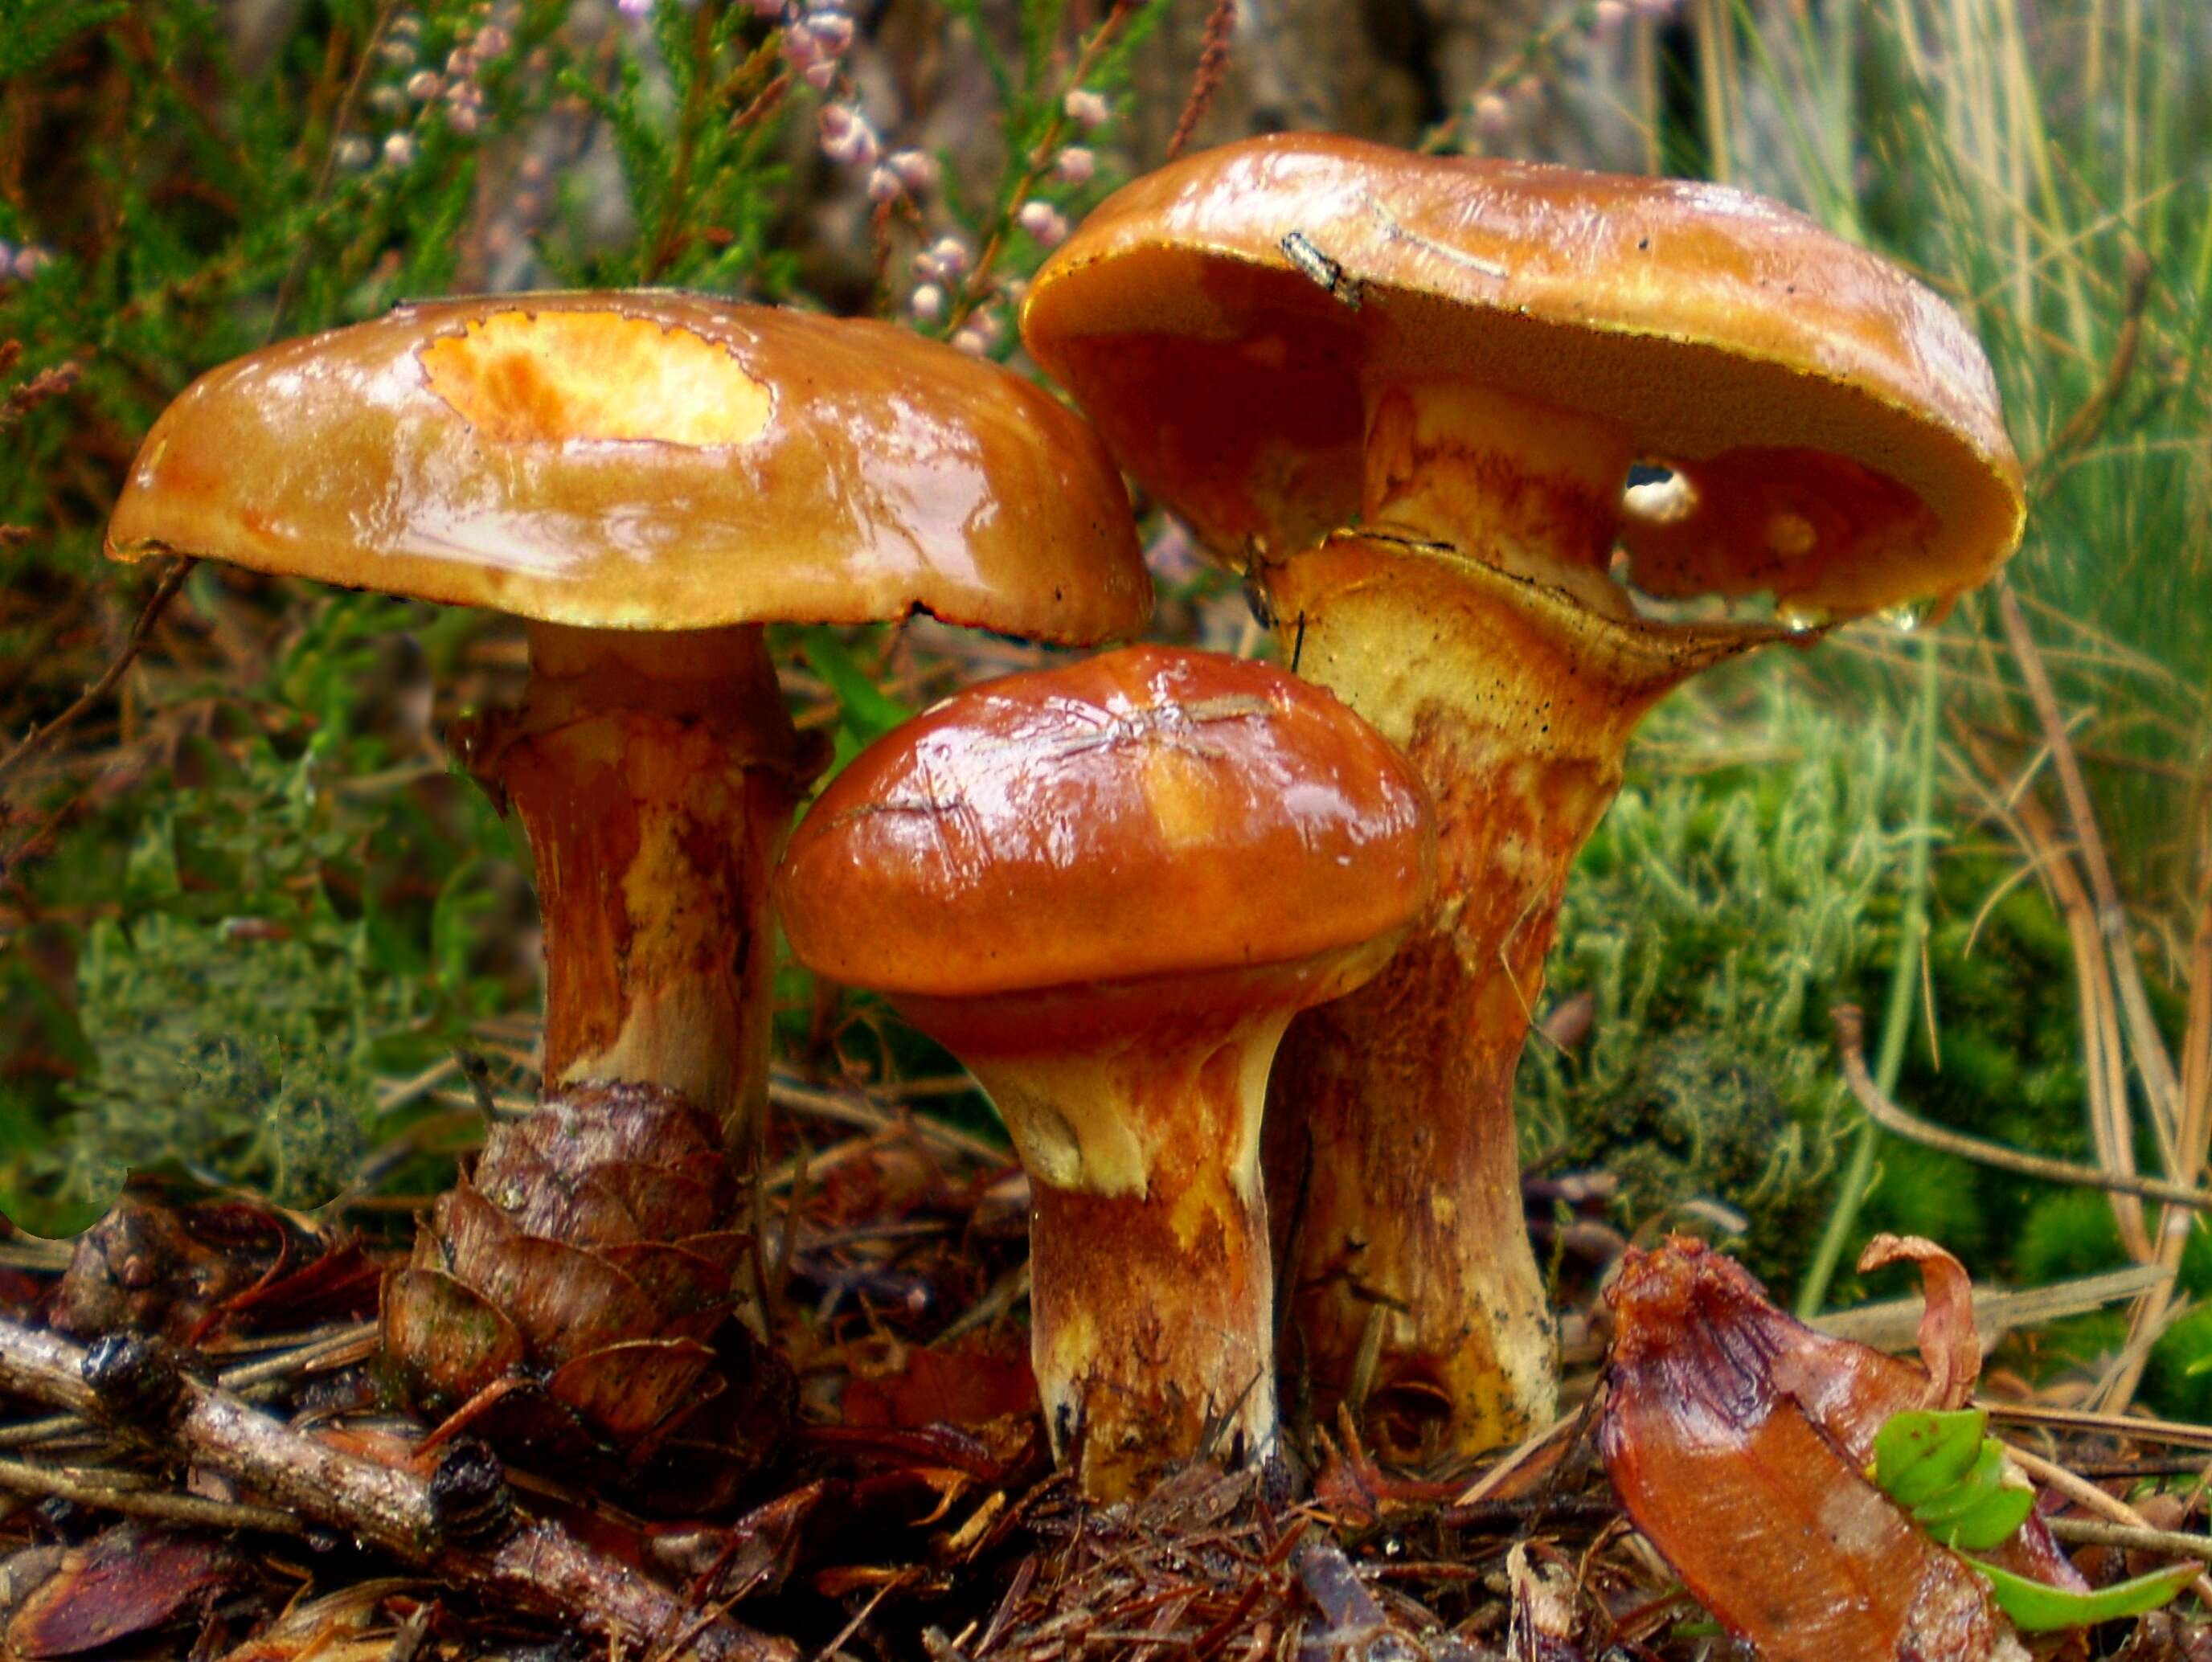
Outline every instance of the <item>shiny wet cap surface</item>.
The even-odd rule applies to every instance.
[[[892,326],[659,291],[501,296],[407,306],[366,324],[279,343],[203,375],[163,413],[143,446],[109,529],[109,553],[125,560],[170,550],[290,575],[586,627],[695,628],[759,621],[866,622],[926,610],[947,620],[1061,642],[1091,642],[1140,630],[1152,599],[1119,474],[1081,420],[1022,378]]]

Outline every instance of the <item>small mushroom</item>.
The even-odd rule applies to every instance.
[[[1415,155],[1342,138],[1283,135],[1195,155],[1117,191],[1044,266],[1024,305],[1023,335],[1036,360],[1071,389],[1126,467],[1255,582],[1287,657],[1404,747],[1436,798],[1441,841],[1436,901],[1389,972],[1356,996],[1302,1017],[1287,1039],[1270,1117],[1269,1184],[1305,1198],[1285,1274],[1297,1349],[1322,1412],[1364,1391],[1371,1437],[1391,1453],[1478,1453],[1549,1418],[1557,1398],[1552,1325],[1519,1207],[1511,1086],[1571,860],[1617,790],[1629,733],[1661,695],[1718,659],[1854,615],[1915,604],[1936,610],[1995,572],[2019,538],[2022,482],[1983,354],[1955,313],[1905,272],[1776,204],[1722,186]],[[1627,489],[1636,463],[1663,473]]]
[[[116,558],[175,552],[358,588],[505,610],[527,620],[532,671],[520,707],[471,723],[461,745],[478,778],[519,813],[536,857],[548,966],[544,1072],[559,1122],[496,1132],[476,1176],[443,1199],[411,1266],[386,1289],[386,1337],[434,1398],[484,1387],[524,1364],[574,1385],[564,1401],[620,1442],[639,1430],[641,1394],[613,1406],[609,1346],[647,1340],[692,1345],[660,1374],[662,1409],[684,1399],[728,1289],[730,1174],[715,1143],[748,1156],[758,1137],[769,1020],[767,881],[817,754],[793,729],[762,634],[765,622],[860,622],[927,611],[950,621],[1066,643],[1137,630],[1151,600],[1121,481],[1083,423],[1024,380],[897,329],[663,292],[507,296],[404,306],[378,320],[270,347],[203,376],[163,414],[145,441],[108,531]]]
[[[996,680],[945,701],[863,753],[823,793],[795,834],[777,880],[777,901],[794,954],[828,979],[886,993],[909,1020],[958,1054],[999,1107],[1031,1179],[1033,1356],[1053,1441],[1093,1498],[1119,1499],[1207,1447],[1261,1458],[1274,1443],[1272,1274],[1258,1149],[1267,1077],[1278,1041],[1295,1012],[1360,985],[1386,961],[1427,894],[1432,840],[1424,792],[1401,757],[1332,696],[1272,667],[1186,651],[1139,646],[1066,668]]]

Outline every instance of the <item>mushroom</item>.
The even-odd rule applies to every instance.
[[[775,887],[793,954],[828,979],[884,992],[914,1024],[957,1053],[1000,1108],[1031,1180],[1033,1356],[1054,1447],[1094,1499],[1126,1497],[1208,1446],[1262,1459],[1274,1444],[1272,1270],[1258,1153],[1267,1075],[1279,1040],[1295,1012],[1360,985],[1385,963],[1427,895],[1432,842],[1425,794],[1401,758],[1331,695],[1267,665],[1150,646],[980,685],[942,702],[862,753],[824,792],[794,834]]]
[[[1548,1419],[1557,1399],[1553,1334],[1518,1198],[1511,1085],[1571,862],[1618,787],[1627,737],[1654,701],[1696,671],[1761,643],[1891,607],[1942,608],[1992,573],[2018,541],[2024,498],[1986,361],[1959,317],[1904,272],[1780,206],[1723,186],[1416,155],[1341,138],[1284,135],[1200,153],[1128,185],[1105,202],[1038,274],[1022,318],[1031,355],[1073,391],[1125,466],[1253,579],[1286,655],[1406,749],[1437,800],[1441,843],[1434,904],[1385,976],[1294,1025],[1276,1075],[1267,1156],[1271,1187],[1304,1198],[1297,1239],[1282,1243],[1291,1328],[1322,1412],[1351,1397],[1389,1453],[1480,1452]],[[1665,476],[1626,489],[1636,463]]]
[[[145,441],[108,531],[116,558],[174,552],[341,585],[514,613],[527,621],[532,669],[520,707],[474,722],[462,746],[478,777],[518,811],[536,857],[548,962],[544,1076],[574,1134],[496,1132],[477,1175],[443,1200],[414,1272],[394,1282],[386,1319],[441,1396],[482,1385],[507,1361],[562,1362],[619,1339],[696,1327],[690,1292],[599,1300],[586,1340],[525,1319],[548,1301],[539,1283],[588,1274],[564,1253],[502,1248],[526,1276],[485,1244],[510,1234],[600,1256],[704,1228],[694,1180],[726,1207],[727,1178],[698,1172],[702,1146],[750,1153],[758,1137],[769,1014],[767,880],[817,755],[793,729],[762,634],[765,622],[860,622],[927,611],[947,620],[1065,643],[1135,632],[1151,597],[1119,476],[1080,421],[1024,379],[899,330],[666,292],[508,295],[403,307],[378,320],[270,347],[203,376],[163,414]],[[605,1282],[638,1283],[637,1264]]]

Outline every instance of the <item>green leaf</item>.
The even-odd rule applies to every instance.
[[[1983,1439],[1971,1468],[1957,1482],[1911,1509],[1915,1519],[1931,1532],[1939,1534],[1945,1526],[1954,1525],[1998,1495],[2006,1467],[2003,1447],[1993,1439]]]
[[[2034,1507],[2034,1491],[2029,1485],[2007,1483],[1977,1500],[1976,1504],[1943,1528],[1927,1519],[1921,1519],[1944,1545],[1979,1550],[1994,1548],[2007,1540],[2021,1527]]]
[[[1878,1487],[1902,1506],[1911,1508],[1930,1502],[1967,1477],[1981,1453],[1987,1424],[1986,1413],[1977,1409],[1947,1411],[1911,1410],[1893,1415],[1875,1435],[1873,1478]]]
[[[1969,1558],[1971,1568],[1990,1583],[1996,1604],[2021,1632],[2038,1633],[2078,1628],[2147,1613],[2166,1604],[2196,1577],[2201,1568],[2192,1563],[2172,1567],[2092,1592],[2078,1592],[2051,1586]]]

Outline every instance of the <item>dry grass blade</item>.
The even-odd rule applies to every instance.
[[[2060,1184],[2093,1187],[2195,1210],[2212,1210],[2212,1192],[2129,1172],[2112,1172],[2032,1155],[2001,1144],[1953,1131],[1914,1116],[1881,1094],[1867,1068],[1863,1052],[1863,1016],[1856,1005],[1840,1005],[1830,1011],[1845,1080],[1855,1099],[1872,1119],[1893,1134],[1974,1162]]]
[[[2134,1176],[2135,1166],[2127,1111],[2124,1058],[2111,972],[2087,892],[2067,847],[2027,777],[2011,786],[1985,743],[1971,731],[1959,730],[1959,737],[2005,818],[2027,843],[2033,860],[2069,931],[2076,971],[2090,1124],[2101,1166],[2114,1175]],[[2149,1262],[2154,1257],[2143,1208],[2136,1200],[2115,1194],[2113,1207],[2124,1247],[2136,1263]]]
[[[2212,1450],[2212,1426],[2082,1410],[1984,1400],[1977,1404],[1987,1409],[1993,1420],[2037,1428],[2051,1432],[2106,1435],[2125,1441]]]
[[[2165,1140],[2170,1146],[2178,1129],[2179,1088],[2172,1060],[2156,1026],[2135,954],[2127,937],[2128,923],[2090,798],[2057,696],[2018,599],[2002,579],[1993,585],[2006,637],[2044,733],[2095,904],[2095,920],[2118,986],[2130,1048]]]
[[[2045,1325],[2136,1296],[2172,1279],[2170,1271],[2155,1265],[2134,1266],[2040,1288],[2003,1291],[1978,1288],[1973,1293],[1974,1323],[1986,1349],[2008,1330]],[[1925,1301],[1917,1295],[1873,1303],[1822,1315],[1810,1324],[1822,1333],[1897,1352],[1915,1347]]]

